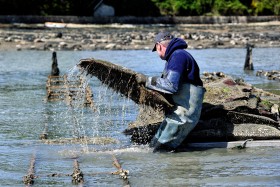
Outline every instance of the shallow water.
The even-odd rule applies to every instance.
[[[122,134],[128,123],[136,118],[138,106],[103,86],[93,77],[89,82],[93,92],[96,110],[85,108],[71,108],[62,102],[45,102],[46,90],[46,81],[51,69],[51,52],[41,51],[19,51],[17,52],[0,52],[0,182],[0,186],[23,186],[22,177],[27,174],[32,154],[36,157],[35,172],[39,178],[35,179],[35,186],[72,186],[71,177],[65,175],[73,173],[73,160],[78,159],[85,178],[84,186],[122,186],[126,184],[119,176],[108,174],[117,170],[112,164],[112,153],[116,156],[123,168],[130,171],[129,180],[131,186],[280,186],[280,148],[263,147],[259,148],[250,148],[243,150],[220,149],[196,150],[180,153],[153,154],[150,149],[145,146],[136,146],[131,144],[128,137]],[[246,49],[217,49],[189,50],[197,60],[202,72],[221,71],[234,77],[243,78],[246,82],[256,85],[261,88],[279,90],[279,82],[270,81],[265,78],[255,76],[257,70],[280,70],[279,48],[253,48],[253,60],[255,71],[251,72],[244,72],[243,67],[246,53]],[[59,67],[62,75],[68,73],[81,58],[95,58],[109,61],[148,75],[159,75],[163,68],[164,64],[154,53],[145,50],[131,51],[61,51],[57,52]],[[47,128],[49,139],[60,139],[86,136],[91,138],[102,137],[112,138],[116,142],[103,145],[88,144],[84,142],[80,144],[46,144],[39,140],[40,134]],[[56,173],[63,174],[58,177],[51,177],[47,175]]]

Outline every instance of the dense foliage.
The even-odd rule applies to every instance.
[[[159,8],[162,15],[203,15],[259,15],[279,15],[280,11],[280,0],[151,0]]]
[[[115,8],[116,16],[185,16],[208,15],[214,15],[216,16],[223,15],[227,16],[232,15],[280,15],[280,0],[103,0],[104,3],[112,6]],[[66,15],[89,16],[93,15],[94,7],[98,4],[99,0],[21,0],[0,0],[0,14],[3,15]]]

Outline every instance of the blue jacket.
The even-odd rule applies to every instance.
[[[149,77],[146,83],[146,87],[166,93],[172,94],[177,92],[180,84],[187,83],[192,84],[196,86],[204,86],[200,78],[200,71],[197,63],[193,57],[185,50],[188,46],[186,42],[179,38],[172,39],[167,48],[165,53],[164,60],[166,60],[165,68],[161,77]]]
[[[153,139],[152,142],[158,142],[155,144],[163,145],[173,149],[179,146],[199,121],[202,107],[205,90],[199,74],[199,68],[195,60],[185,49],[187,47],[187,43],[183,40],[175,37],[168,45],[164,58],[168,62],[166,62],[162,77],[148,77],[148,81],[146,81],[146,86],[149,88],[160,91],[164,93],[170,93],[165,95],[168,100],[174,104],[173,110],[165,114],[165,117]],[[155,146],[154,151],[158,150]]]

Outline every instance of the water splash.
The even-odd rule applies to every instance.
[[[67,77],[65,84],[69,85],[75,82],[79,82],[75,94],[70,85],[66,91],[72,97],[67,100],[67,109],[60,113],[58,118],[63,118],[64,122],[60,127],[59,130],[63,132],[59,133],[66,139],[78,141],[82,149],[81,152],[86,153],[90,152],[91,150],[95,151],[98,149],[112,149],[112,147],[122,147],[129,144],[129,138],[125,136],[122,132],[127,126],[128,122],[134,120],[136,115],[135,104],[128,99],[123,97],[109,88],[94,77],[92,77],[85,72],[80,70],[76,65],[69,70],[65,76]],[[89,85],[93,91],[94,111],[84,105],[86,93]],[[117,140],[112,142],[104,141],[94,141],[100,143],[93,145],[92,138],[98,138],[105,141],[104,137],[112,138]]]

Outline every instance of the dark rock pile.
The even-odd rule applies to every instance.
[[[193,132],[189,137],[190,141],[207,141],[220,140],[224,141],[254,139],[260,140],[267,139],[280,139],[280,125],[279,114],[280,96],[269,93],[259,89],[257,89],[241,80],[233,80],[231,77],[225,76],[217,80],[205,84],[207,91],[204,99],[204,103],[201,118],[199,123]]]
[[[254,139],[255,140],[261,140],[280,139],[280,121],[279,116],[280,96],[272,94],[256,88],[240,80],[234,80],[220,72],[216,73],[205,73],[203,79],[205,87],[207,91],[205,95],[201,117],[199,123],[186,139],[185,143],[192,142],[197,142],[228,141]],[[137,127],[131,126],[125,133],[132,135],[131,137],[132,141],[140,144],[149,142],[155,133],[160,124],[160,120],[156,123],[152,124],[143,124]]]

